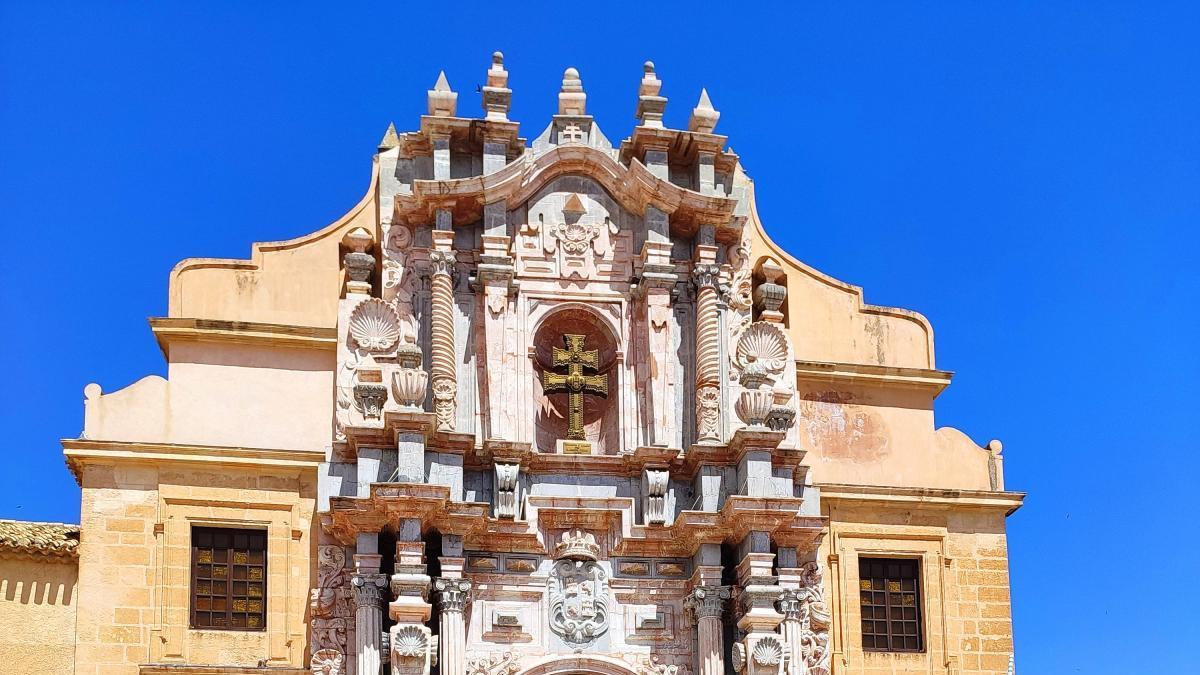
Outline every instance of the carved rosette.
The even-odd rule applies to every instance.
[[[430,255],[432,269],[431,292],[431,374],[433,381],[434,409],[438,431],[451,431],[455,428],[457,384],[454,353],[455,347],[454,307],[452,271],[455,263],[454,251],[433,251]]]
[[[553,236],[558,242],[564,252],[569,255],[579,256],[588,252],[592,247],[592,243],[600,234],[599,224],[576,221],[554,224],[550,229]]]
[[[469,595],[472,585],[470,580],[458,578],[437,578],[434,583],[435,598],[441,611],[462,612],[469,601]]]
[[[725,586],[696,586],[685,599],[685,608],[694,618],[697,623],[703,618],[715,618],[720,619],[723,615],[731,594],[730,588]]]

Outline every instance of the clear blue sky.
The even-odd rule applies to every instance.
[[[1008,488],[1030,493],[1026,506],[1009,520],[1019,673],[1180,673],[1194,660],[1198,458],[1196,276],[1200,221],[1200,14],[1195,3],[839,3],[754,12],[751,3],[639,3],[623,8],[576,2],[507,11],[519,3],[347,3],[335,14],[301,3],[3,3],[0,7],[0,302],[6,471],[0,472],[0,517],[77,521],[79,492],[63,464],[58,439],[80,433],[83,385],[95,380],[110,392],[165,367],[145,319],[166,314],[167,272],[184,256],[247,257],[251,242],[287,239],[319,228],[355,204],[367,186],[372,153],[389,120],[412,129],[440,68],[446,70],[463,114],[474,115],[490,52],[504,50],[514,92],[512,114],[530,139],[547,123],[564,67],[580,68],[593,115],[614,140],[630,131],[642,61],[654,59],[668,98],[667,123],[682,127],[703,85],[722,114],[719,126],[758,184],[760,214],[772,236],[807,263],[865,289],[868,302],[917,309],[934,322],[938,366],[959,373],[938,402],[937,423],[959,427],[978,441],[1004,440]]]

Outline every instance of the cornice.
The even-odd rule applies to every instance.
[[[822,502],[850,502],[901,505],[906,508],[923,507],[947,509],[966,508],[1004,511],[1007,517],[1021,507],[1026,494],[1022,492],[909,487],[897,487],[823,483],[818,483],[814,486],[820,489]]]
[[[178,342],[205,342],[327,350],[335,350],[337,344],[336,329],[319,327],[193,318],[152,317],[148,321],[163,354],[169,359],[170,344]]]
[[[823,362],[798,359],[795,361],[797,381],[830,381],[922,389],[930,390],[934,396],[940,394],[950,383],[954,373],[950,371],[931,369],[834,362]]]
[[[122,462],[177,462],[194,463],[218,466],[250,466],[310,470],[315,471],[325,458],[324,451],[260,449],[256,448],[94,440],[84,439],[62,439],[65,461],[79,484],[81,480],[81,467],[89,461]]]
[[[607,153],[586,145],[563,145],[535,157],[528,153],[497,171],[481,176],[443,180],[413,180],[411,194],[396,194],[392,221],[417,225],[432,222],[436,209],[452,209],[454,223],[471,222],[479,218],[484,204],[502,201],[511,209],[529,199],[553,179],[563,175],[580,174],[596,180],[627,210],[640,214],[650,205],[670,214],[673,231],[682,236],[690,235],[701,223],[715,225],[718,239],[734,242],[740,235],[745,217],[736,215],[737,200],[720,196],[705,195],[673,184],[656,176],[635,158],[626,167]]]

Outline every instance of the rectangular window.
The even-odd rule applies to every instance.
[[[922,633],[920,581],[920,564],[916,559],[859,558],[860,598],[863,647],[864,651],[917,652],[923,650]]]
[[[265,531],[203,527],[193,527],[192,534],[191,624],[193,628],[204,628],[238,630],[261,630],[265,628],[266,604],[266,535]]]

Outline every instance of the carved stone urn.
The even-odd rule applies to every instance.
[[[753,427],[763,427],[771,413],[774,401],[774,394],[770,385],[771,380],[764,370],[751,365],[744,370],[741,376],[741,382],[744,388],[735,404],[735,411],[743,422]]]
[[[396,356],[399,368],[392,373],[392,390],[395,400],[402,406],[412,409],[422,409],[427,393],[428,373],[421,369],[422,353],[419,347],[411,342],[406,341],[397,348]]]

